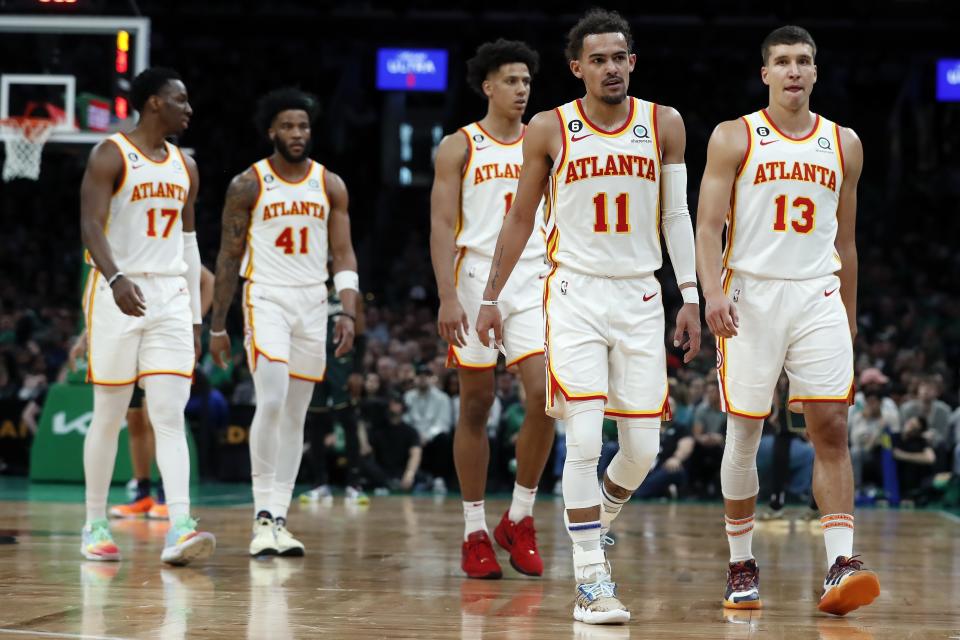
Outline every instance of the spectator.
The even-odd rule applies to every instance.
[[[868,391],[881,396],[881,411],[887,424],[890,425],[892,431],[897,433],[900,429],[900,409],[896,401],[888,394],[890,379],[878,368],[869,367],[863,370],[860,375],[854,400],[854,407],[861,410],[864,403],[865,395]]]
[[[762,479],[770,478],[768,487],[770,496],[767,510],[760,514],[763,519],[781,518],[788,494],[801,499],[812,498],[811,491],[814,460],[814,451],[806,436],[804,414],[790,411],[788,402],[789,394],[789,380],[782,374],[777,384],[776,396],[771,416],[765,423],[757,458],[758,471]]]
[[[717,480],[722,458],[726,425],[726,414],[721,410],[719,384],[717,380],[711,379],[705,383],[705,399],[694,411],[692,434],[695,441],[695,445],[688,469],[691,482],[701,491],[710,497],[716,493]]]
[[[450,399],[445,393],[436,387],[431,373],[427,367],[422,366],[417,370],[414,382],[414,387],[404,394],[403,399],[407,409],[404,419],[417,430],[423,443],[427,443],[439,434],[449,433],[453,424]]]
[[[888,416],[883,415],[880,394],[872,389],[865,392],[863,407],[851,407],[849,426],[852,461],[855,487],[859,494],[863,492],[865,479],[878,484],[881,480],[876,453],[885,431],[893,433],[893,426]]]
[[[369,445],[373,455],[364,457],[362,464],[364,474],[378,487],[386,487],[394,491],[411,491],[414,487],[421,462],[423,453],[418,432],[404,420],[405,406],[401,396],[394,396],[389,399],[387,412],[385,421],[373,424],[368,432]]]
[[[654,468],[645,479],[634,495],[640,498],[649,498],[667,496],[676,497],[678,491],[687,484],[686,464],[694,450],[695,441],[688,426],[674,421],[662,423],[660,434],[660,449]]]
[[[905,420],[902,433],[893,435],[892,454],[897,463],[897,471],[901,496],[908,498],[916,498],[934,475],[936,456],[930,440],[930,432],[925,416],[917,415]]]
[[[933,376],[927,376],[920,379],[917,389],[917,398],[904,403],[901,408],[901,417],[903,424],[912,417],[919,416],[924,417],[930,431],[930,441],[939,456],[945,456],[949,445],[953,443],[953,436],[950,432],[951,409],[946,403],[938,399],[941,391],[939,378]]]

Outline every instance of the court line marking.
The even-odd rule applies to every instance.
[[[106,636],[79,634],[55,632],[49,632],[29,630],[0,629],[0,634],[19,635],[26,635],[39,636],[53,638],[65,638],[85,640],[123,640],[123,637],[113,636]]]
[[[941,510],[937,512],[942,516],[954,522],[960,523],[960,516]]]

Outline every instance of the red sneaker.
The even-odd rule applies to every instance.
[[[494,536],[498,544],[510,553],[510,563],[518,572],[530,576],[541,576],[543,572],[543,563],[537,547],[536,534],[533,518],[529,516],[525,517],[518,523],[513,523],[508,516],[509,512],[505,512],[494,532]]]
[[[467,539],[462,546],[462,555],[461,566],[468,578],[481,579],[498,579],[502,577],[502,571],[494,552],[492,544],[487,533],[481,530],[469,534]]]

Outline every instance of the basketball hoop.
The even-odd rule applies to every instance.
[[[5,183],[18,178],[34,180],[39,178],[43,146],[52,135],[55,123],[52,119],[25,117],[0,118],[0,137],[4,139],[5,155],[2,178]]]

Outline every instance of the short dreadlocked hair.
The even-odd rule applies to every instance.
[[[539,54],[523,42],[500,38],[495,41],[482,44],[477,50],[475,55],[467,61],[467,80],[470,88],[480,95],[484,95],[482,85],[491,72],[496,72],[503,64],[521,63],[526,65],[532,76],[538,71],[539,63]]]
[[[287,110],[302,110],[306,112],[311,123],[315,120],[319,112],[318,100],[315,96],[293,87],[287,87],[274,90],[261,97],[258,102],[254,120],[258,130],[265,135],[271,126],[278,113]]]
[[[165,85],[170,81],[182,80],[178,72],[172,69],[164,67],[152,67],[143,71],[133,79],[130,92],[130,105],[137,111],[142,113],[144,107],[148,99],[154,95],[158,95]]]
[[[632,52],[634,42],[629,24],[625,18],[617,12],[598,8],[594,8],[589,11],[572,27],[568,33],[565,53],[568,60],[579,59],[583,49],[583,41],[587,36],[592,35],[610,33],[619,33],[623,35],[627,43],[628,52]]]

